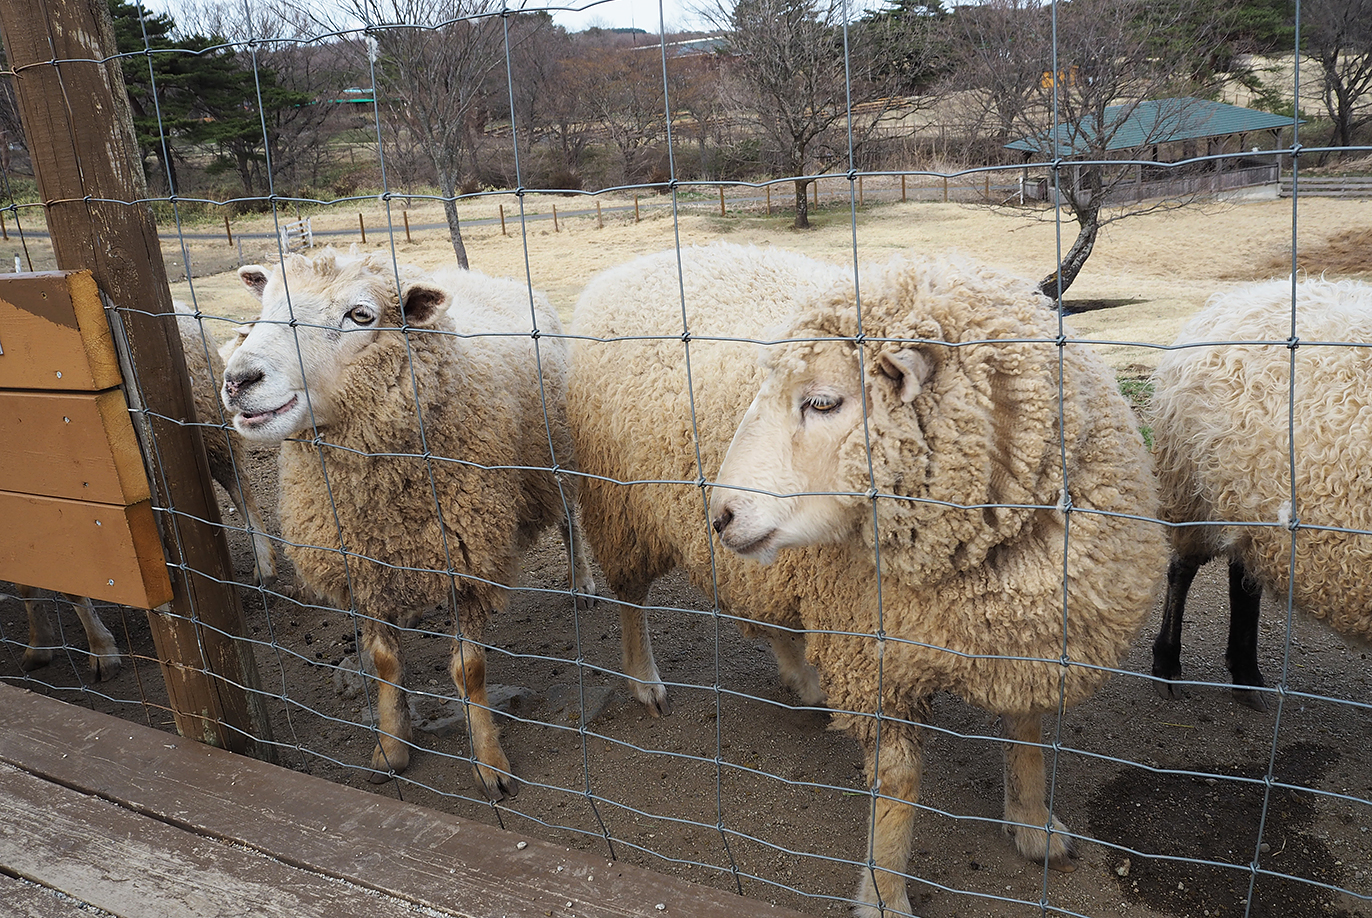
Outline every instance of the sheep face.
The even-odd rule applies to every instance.
[[[865,452],[868,416],[877,402],[911,402],[928,379],[931,364],[916,347],[887,349],[870,358],[868,385],[862,383],[857,350],[850,343],[832,341],[791,345],[769,361],[769,374],[742,420],[720,469],[710,505],[712,523],[727,548],[766,564],[783,548],[844,541],[861,527],[863,520],[863,496],[872,486],[866,463],[850,461]]]
[[[236,428],[244,437],[274,444],[311,427],[326,428],[348,410],[360,387],[388,384],[371,378],[375,356],[403,325],[422,328],[433,325],[444,313],[448,297],[441,288],[425,282],[403,283],[398,294],[394,269],[375,259],[343,259],[328,253],[313,260],[295,255],[269,273],[259,266],[245,266],[238,271],[245,286],[263,301],[261,315],[238,340],[226,364],[221,396]]]

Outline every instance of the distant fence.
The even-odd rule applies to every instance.
[[[1316,177],[1301,175],[1299,179],[1299,188],[1301,196],[1324,197],[1372,197],[1372,177],[1360,176],[1328,177]],[[1287,175],[1280,178],[1280,196],[1291,197],[1297,178],[1293,175]]]

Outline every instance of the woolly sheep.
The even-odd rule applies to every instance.
[[[1372,460],[1367,417],[1372,408],[1372,291],[1372,284],[1305,279],[1294,286],[1289,278],[1245,285],[1215,296],[1184,327],[1153,375],[1152,421],[1164,519],[1175,523],[1162,625],[1154,645],[1153,674],[1163,680],[1154,684],[1165,699],[1179,696],[1182,619],[1188,590],[1199,567],[1214,556],[1228,559],[1231,618],[1226,659],[1237,700],[1261,710],[1267,708],[1257,658],[1257,623],[1262,590],[1284,598],[1291,588],[1296,608],[1324,621],[1348,639],[1372,641],[1372,536],[1338,530],[1372,530],[1372,486],[1366,474]],[[1287,419],[1294,420],[1294,482],[1290,433]],[[1298,521],[1293,565],[1290,527]],[[1293,316],[1299,346],[1290,350]],[[1361,346],[1324,346],[1341,341]]]
[[[1032,285],[958,259],[901,258],[861,269],[862,327],[849,273],[795,254],[718,245],[675,252],[644,258],[594,279],[578,303],[574,332],[600,339],[633,334],[634,340],[578,344],[570,407],[584,472],[624,480],[676,479],[684,487],[586,487],[587,530],[613,588],[680,563],[703,588],[717,581],[721,606],[764,624],[806,630],[805,648],[840,725],[861,743],[875,797],[869,857],[857,895],[859,915],[911,911],[904,886],[921,771],[919,732],[933,692],[944,689],[1001,716],[1005,738],[1005,818],[1021,854],[1070,870],[1071,841],[1045,804],[1040,715],[1083,699],[1105,681],[1151,606],[1166,542],[1156,523],[1156,488],[1144,442],[1110,372],[1085,347],[1057,347],[1057,318]],[[707,512],[728,551],[712,552],[700,490],[719,468]],[[760,369],[745,339],[799,339],[767,347]],[[683,321],[690,332],[690,388],[687,384]],[[1059,357],[1065,374],[1065,400],[1059,406]]]
[[[261,580],[275,576],[273,545],[266,533],[256,501],[246,482],[248,445],[234,429],[224,426],[218,391],[224,368],[218,352],[219,345],[189,305],[179,301],[173,301],[186,369],[191,385],[195,415],[202,428],[202,437],[211,476],[222,486],[248,525],[254,556],[254,577]],[[89,597],[61,593],[75,609],[88,640],[90,673],[100,682],[114,677],[121,668],[121,656],[112,634],[103,623]],[[51,616],[34,597],[34,588],[16,584],[16,593],[23,600],[29,625],[29,643],[21,658],[21,668],[27,672],[49,664],[60,641]]]
[[[411,723],[403,694],[404,664],[396,623],[453,598],[458,629],[449,669],[467,700],[476,779],[491,798],[512,795],[518,790],[486,697],[483,631],[489,615],[505,608],[521,551],[549,526],[558,525],[572,561],[571,584],[586,604],[595,586],[573,512],[577,481],[556,471],[573,467],[565,414],[567,349],[558,317],[546,298],[517,282],[454,269],[429,273],[374,257],[343,256],[328,249],[313,259],[293,254],[271,271],[256,265],[239,269],[242,282],[262,300],[262,314],[227,362],[222,395],[238,430],[251,439],[280,444],[280,524],[301,581],[337,606],[356,609],[363,618],[362,639],[378,673],[379,742],[372,757],[370,779],[380,782],[408,766]]]

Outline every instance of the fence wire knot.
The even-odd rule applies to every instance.
[[[1299,336],[1293,335],[1286,339],[1286,347],[1290,350],[1294,350],[1298,348],[1300,344]]]

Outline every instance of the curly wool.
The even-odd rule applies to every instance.
[[[945,689],[993,712],[1048,711],[1088,695],[1119,660],[1152,604],[1167,553],[1159,527],[1115,514],[1156,516],[1156,490],[1143,440],[1110,372],[1084,345],[1063,347],[1066,477],[1075,513],[1061,514],[1064,470],[1059,432],[1057,319],[1028,283],[961,260],[900,258],[861,270],[862,363],[870,378],[886,339],[929,339],[935,374],[913,406],[916,421],[874,398],[869,414],[870,454],[879,493],[875,539],[870,521],[860,541],[783,552],[767,568],[711,546],[699,482],[712,478],[762,377],[750,339],[810,339],[762,349],[769,368],[837,357],[857,364],[858,307],[851,271],[787,252],[720,245],[682,250],[680,288],[673,251],[608,271],[589,284],[577,307],[574,334],[603,339],[629,334],[633,341],[578,341],[568,408],[581,469],[593,476],[583,486],[583,508],[593,548],[611,583],[643,582],[679,565],[728,611],[753,621],[808,630],[807,650],[835,710],[911,712],[930,691]],[[839,459],[856,509],[870,520],[868,442],[859,429]],[[879,545],[882,603],[878,606],[874,549]],[[1071,526],[1070,550],[1063,558],[1065,525]],[[615,481],[641,481],[617,494]]]
[[[1184,327],[1153,375],[1152,422],[1165,519],[1177,523],[1216,521],[1221,525],[1178,527],[1173,536],[1178,548],[1197,555],[1225,555],[1239,560],[1263,588],[1284,597],[1294,580],[1295,605],[1349,637],[1372,641],[1372,584],[1365,575],[1372,562],[1372,537],[1329,529],[1372,530],[1372,484],[1365,474],[1372,460],[1372,350],[1365,346],[1326,346],[1322,343],[1372,344],[1372,285],[1350,281],[1303,280],[1297,284],[1294,314],[1290,279],[1242,286],[1215,296]],[[1289,525],[1295,518],[1303,528],[1296,533],[1294,565]],[[1299,346],[1290,350],[1293,316]]]

